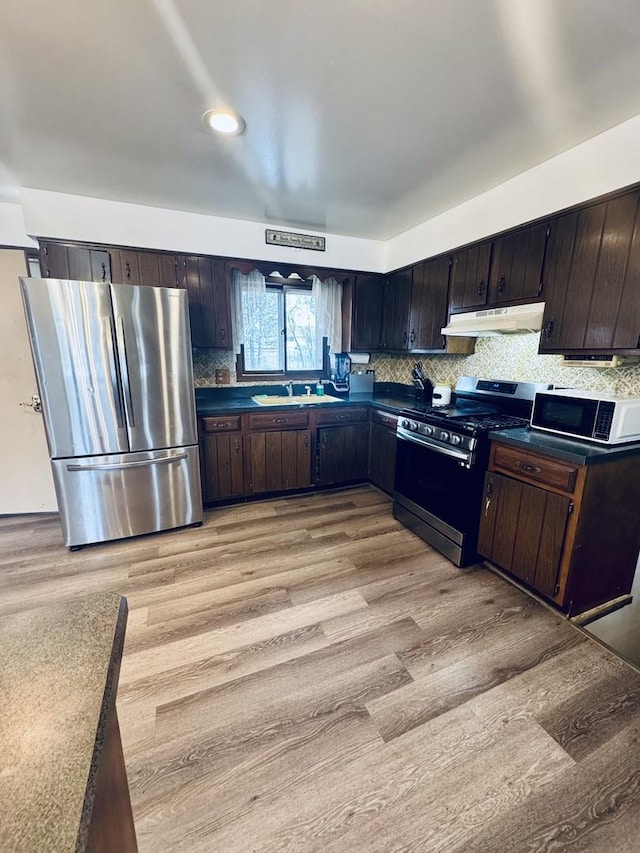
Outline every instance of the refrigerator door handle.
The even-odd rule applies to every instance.
[[[114,331],[111,317],[105,317],[103,320],[105,344],[108,352],[109,372],[114,400],[116,413],[117,425],[121,430],[125,428],[122,395],[118,375],[115,353],[114,342]]]
[[[178,454],[157,459],[150,459],[131,462],[109,463],[83,464],[70,464],[66,466],[66,470],[70,472],[85,471],[113,470],[119,470],[128,469],[136,467],[147,467],[151,465],[166,464],[187,459],[187,453],[183,452]]]
[[[122,382],[125,396],[125,407],[128,423],[131,428],[135,427],[135,423],[128,364],[124,322],[123,316],[117,317],[117,333],[118,349],[120,358]]]

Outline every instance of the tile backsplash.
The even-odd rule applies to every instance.
[[[464,375],[501,379],[517,379],[523,381],[545,381],[561,386],[571,386],[585,390],[609,392],[618,396],[640,396],[640,365],[614,369],[576,368],[564,366],[561,355],[538,355],[539,333],[478,338],[474,355],[465,356],[451,355],[395,355],[373,354],[369,365],[355,365],[356,370],[374,369],[376,381],[411,383],[411,369],[417,360],[422,361],[424,372],[433,383],[446,383],[454,385],[459,376]],[[235,355],[232,351],[193,349],[194,378],[196,387],[215,387],[215,368],[227,367],[230,371],[231,385],[236,384]]]
[[[533,382],[550,382],[557,386],[570,386],[584,390],[601,391],[621,396],[631,395],[640,397],[640,365],[618,368],[565,367],[561,355],[538,355],[539,334],[525,334],[478,338],[475,353],[468,356],[448,355],[432,356],[424,355],[400,356],[372,355],[371,362],[365,367],[375,369],[376,381],[393,381],[411,384],[411,369],[417,360],[422,360],[424,373],[434,383],[455,384],[458,377],[464,375],[498,379],[514,379]]]

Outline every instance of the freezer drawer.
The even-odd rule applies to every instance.
[[[203,518],[198,446],[166,450],[51,460],[66,547],[122,538],[201,522]]]

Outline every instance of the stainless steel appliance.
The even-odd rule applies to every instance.
[[[462,377],[457,381],[453,403],[445,407],[420,406],[404,411],[398,419],[395,483],[393,511],[395,517],[457,565],[466,566],[478,560],[476,551],[484,476],[487,468],[490,444],[488,433],[493,429],[527,426],[536,391],[547,389],[550,385]]]
[[[536,395],[530,424],[534,428],[569,437],[592,441],[601,444],[609,445],[640,441],[640,398],[618,398],[595,392],[588,392],[570,389],[564,389],[543,392]]]
[[[340,353],[336,353],[332,355],[332,364],[331,379],[337,391],[349,391],[350,387],[350,377],[352,364],[351,359],[348,353],[344,352]]]
[[[203,522],[189,324],[185,290],[50,279],[21,278],[21,286],[66,546],[74,548],[87,544]]]

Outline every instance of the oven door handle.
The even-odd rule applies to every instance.
[[[406,430],[398,425],[397,430],[397,438],[424,446],[438,453],[457,459],[466,463],[470,464],[472,457],[472,453],[468,453],[464,451],[446,447],[426,437]]]

